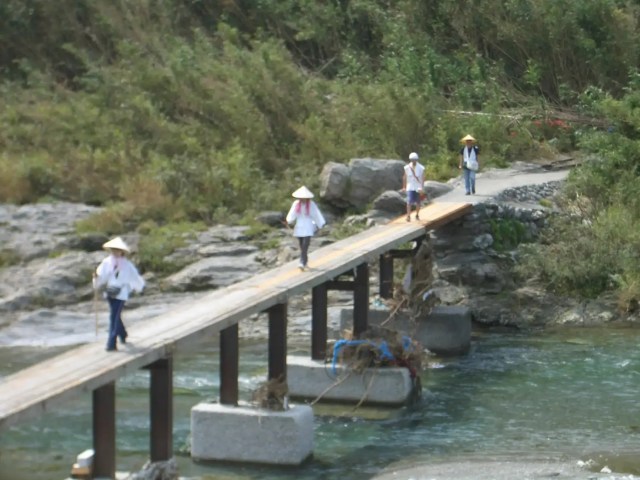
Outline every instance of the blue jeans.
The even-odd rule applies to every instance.
[[[125,341],[127,334],[126,330],[122,321],[121,315],[125,302],[125,301],[109,297],[107,297],[110,309],[110,323],[107,344],[107,349],[116,349],[116,341],[117,337],[120,337],[121,341]]]
[[[463,167],[463,174],[465,186],[465,190],[467,194],[471,193],[475,193],[475,186],[476,172],[465,167]]]

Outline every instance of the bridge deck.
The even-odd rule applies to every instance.
[[[291,262],[228,287],[214,291],[197,302],[186,302],[159,316],[129,327],[129,337],[135,340],[135,344],[117,352],[105,352],[103,344],[97,342],[79,347],[11,375],[0,381],[0,430],[28,417],[49,411],[79,393],[90,393],[95,389],[172,353],[177,346],[214,334],[250,316],[287,301],[288,297],[305,292],[348,271],[365,262],[376,260],[382,254],[422,235],[425,229],[434,229],[463,215],[471,210],[471,203],[433,203],[421,209],[422,221],[406,222],[404,215],[386,225],[375,227],[312,252],[309,259],[310,269],[304,272],[298,271],[297,262]]]

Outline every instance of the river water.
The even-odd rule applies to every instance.
[[[399,409],[365,409],[355,412],[349,407],[317,408],[314,457],[301,467],[287,469],[245,466],[193,464],[188,455],[190,408],[197,403],[218,397],[218,349],[202,345],[177,354],[174,369],[174,442],[181,476],[194,479],[299,479],[369,479],[394,462],[432,464],[479,458],[546,458],[574,462],[592,460],[591,471],[598,472],[605,466],[631,479],[640,473],[640,330],[628,328],[550,330],[545,331],[475,331],[469,355],[447,359],[432,358],[422,375],[423,397],[415,406]],[[57,480],[65,478],[77,454],[91,446],[91,397],[87,394],[56,411],[4,431],[0,440],[0,480]],[[131,471],[138,469],[148,457],[148,373],[140,371],[117,381],[117,430],[118,470]],[[265,342],[255,340],[241,344],[241,398],[248,400],[252,389],[265,379],[267,359]],[[64,350],[57,348],[5,347],[0,348],[0,375],[5,375]],[[307,341],[290,341],[289,353],[307,354]]]

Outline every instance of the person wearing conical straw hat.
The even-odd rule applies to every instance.
[[[410,213],[411,215],[412,205],[416,205],[416,220],[420,219],[419,215],[421,203],[421,196],[424,186],[424,177],[425,167],[418,162],[419,156],[415,151],[409,154],[409,163],[404,166],[403,183],[402,190],[406,192],[406,201],[407,223],[411,220]]]
[[[291,194],[297,200],[294,200],[286,217],[286,221],[289,226],[295,224],[293,231],[293,235],[298,238],[300,249],[300,256],[299,269],[304,270],[308,265],[308,251],[311,239],[318,229],[322,228],[326,222],[316,203],[311,199],[315,196],[306,186],[302,186]]]
[[[476,192],[476,173],[479,168],[479,148],[474,137],[470,135],[467,135],[460,140],[465,145],[460,149],[459,164],[459,169],[463,169],[463,175],[466,195],[475,194]]]
[[[135,266],[126,256],[131,251],[121,237],[117,237],[105,243],[102,247],[110,253],[99,265],[93,275],[93,289],[105,288],[104,294],[109,304],[110,314],[108,337],[106,351],[117,351],[117,337],[124,345],[128,335],[122,320],[122,311],[126,302],[132,292],[142,292],[145,286],[145,282]]]

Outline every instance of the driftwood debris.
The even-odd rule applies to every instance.
[[[271,379],[261,384],[252,394],[252,401],[261,408],[268,409],[274,411],[285,411],[288,407],[288,385],[282,376],[276,379]]]
[[[336,359],[337,363],[355,373],[361,373],[370,368],[397,366],[407,367],[414,376],[422,370],[423,347],[416,341],[391,328],[371,326],[356,339],[352,338],[349,331],[345,331],[346,343],[332,343],[330,362]],[[338,348],[337,353],[334,348]]]
[[[411,279],[408,293],[409,295],[408,306],[412,319],[421,318],[429,314],[437,302],[437,298],[433,292],[433,248],[428,234],[427,237],[420,245],[411,261]]]

